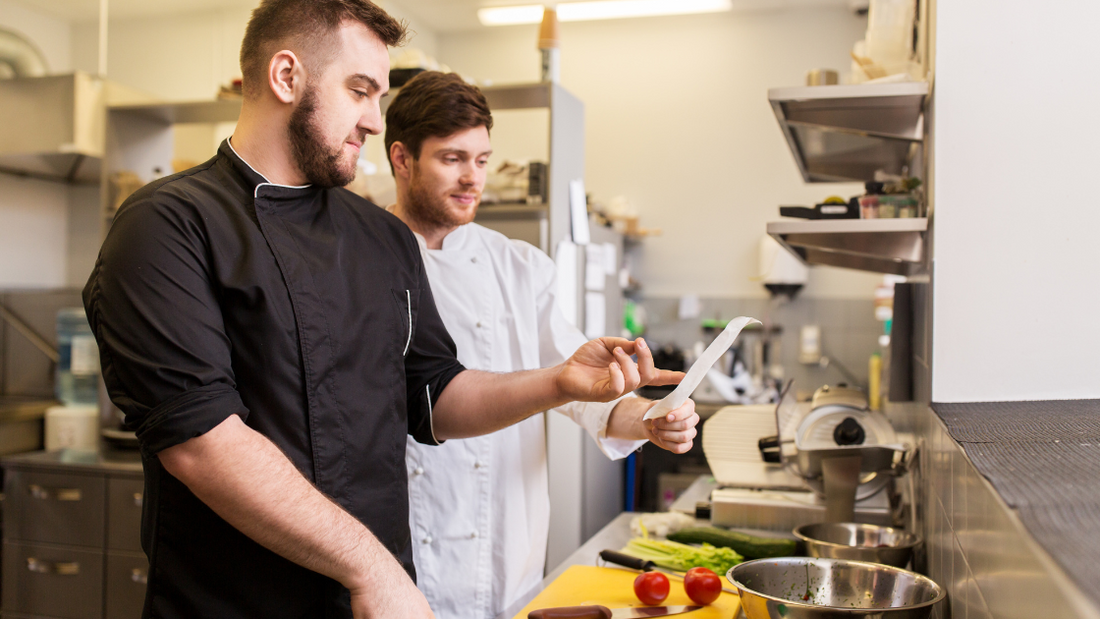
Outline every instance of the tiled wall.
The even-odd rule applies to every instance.
[[[811,391],[823,385],[851,381],[835,364],[827,368],[801,364],[798,360],[800,329],[802,325],[817,325],[821,327],[823,353],[845,367],[865,386],[868,377],[869,359],[872,353],[879,350],[878,337],[882,334],[883,324],[874,319],[873,301],[865,300],[797,298],[792,301],[781,303],[766,299],[702,298],[700,318],[681,321],[678,317],[679,298],[669,297],[645,298],[642,304],[647,312],[646,340],[660,345],[671,344],[689,350],[698,341],[708,344],[711,338],[703,334],[700,325],[702,319],[714,318],[729,319],[742,315],[755,317],[782,328],[779,356],[787,378],[794,378],[796,388]],[[738,339],[739,344],[752,342],[758,336],[746,335]]]
[[[949,599],[934,610],[933,619],[1045,619],[1100,616],[1031,537],[986,479],[977,472],[958,443],[953,440],[940,420],[927,405],[900,406],[891,412],[891,421],[901,429],[915,432],[920,451],[918,521],[916,528],[926,539],[924,556],[916,567],[947,588]]]

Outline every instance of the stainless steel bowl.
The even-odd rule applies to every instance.
[[[912,555],[914,547],[921,542],[919,536],[898,529],[869,524],[847,523],[817,523],[798,527],[793,531],[795,536],[804,543],[808,555],[813,557],[843,559],[879,563],[903,568],[907,566]]]
[[[927,577],[905,570],[880,564],[833,559],[801,557],[751,560],[734,567],[727,573],[727,578],[739,591],[742,607],[748,619],[836,619],[852,617],[883,619],[926,619],[934,605],[945,597],[944,589]]]

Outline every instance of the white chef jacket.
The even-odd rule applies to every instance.
[[[490,619],[541,581],[545,562],[550,512],[545,421],[542,413],[484,437],[447,441],[441,446],[425,446],[409,439],[407,455],[410,505],[410,525],[418,584],[438,619]],[[537,248],[471,222],[458,228],[444,239],[441,250],[428,250],[423,237],[417,235],[437,308],[457,347],[457,357],[466,368],[497,372],[537,369],[561,363],[588,339],[577,329],[567,323],[555,300],[556,272],[554,262]],[[608,457],[623,458],[645,442],[606,438],[607,423],[613,403],[573,403],[557,408],[587,430]]]

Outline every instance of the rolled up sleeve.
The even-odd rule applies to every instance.
[[[232,346],[226,334],[209,261],[210,254],[201,219],[186,202],[159,192],[150,192],[124,206],[118,214],[83,293],[84,305],[99,347],[104,379],[111,399],[125,414],[125,426],[136,431],[143,452],[147,457],[201,435],[234,414],[246,418],[248,413],[236,388],[232,365]]]
[[[432,425],[432,410],[445,388],[455,377],[466,369],[457,359],[457,349],[438,312],[418,249],[412,258],[419,263],[420,293],[408,353],[405,358],[409,434],[419,443],[437,445],[444,442],[436,439]]]

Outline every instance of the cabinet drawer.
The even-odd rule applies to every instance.
[[[103,553],[95,551],[39,545],[3,543],[3,609],[5,613],[20,613],[49,616],[64,619],[91,619],[100,617],[103,609]]]
[[[105,499],[105,478],[101,476],[47,473],[9,468],[6,474],[5,493],[5,539],[22,541],[103,548],[104,540]]]
[[[140,534],[144,482],[140,479],[112,478],[107,479],[108,496],[107,549],[142,552]]]
[[[141,617],[144,604],[148,571],[148,562],[144,555],[125,553],[108,553],[105,574],[106,617],[110,619],[122,619],[126,618],[137,619]]]

